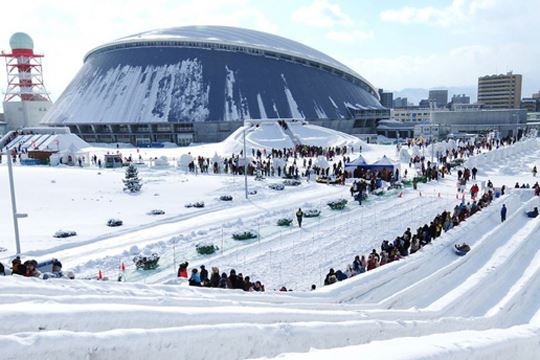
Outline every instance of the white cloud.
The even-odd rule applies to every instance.
[[[342,10],[340,5],[332,3],[326,0],[315,0],[314,2],[306,6],[301,7],[294,11],[291,17],[293,21],[306,25],[325,28],[331,28],[338,25],[352,26],[354,23],[352,19]]]
[[[523,74],[523,95],[529,94],[536,90],[535,86],[540,75],[540,69],[530,59],[540,58],[540,49],[518,43],[508,43],[499,45],[475,45],[453,48],[445,52],[432,54],[427,56],[423,55],[388,57],[367,57],[348,59],[343,59],[346,64],[368,79],[377,87],[396,90],[413,87],[429,88],[439,86],[476,86],[478,77],[489,74],[502,73],[512,70],[516,73]]]
[[[404,24],[414,24],[412,23],[426,24],[447,27],[469,19],[473,17],[477,14],[487,9],[493,8],[496,4],[496,0],[453,0],[449,6],[439,8],[430,6],[426,7],[417,7],[405,6],[401,8],[382,11],[380,17],[382,21],[399,23]]]
[[[330,31],[326,33],[326,38],[330,40],[339,42],[348,43],[353,43],[357,41],[365,41],[374,38],[374,32],[372,31],[351,30],[353,31]]]

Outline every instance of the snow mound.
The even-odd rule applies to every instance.
[[[225,153],[240,153],[243,149],[243,143],[244,129],[246,133],[246,146],[248,153],[253,149],[268,149],[291,148],[298,144],[313,146],[327,147],[344,146],[352,146],[357,150],[361,145],[363,150],[367,150],[369,146],[367,143],[354,136],[334,130],[301,122],[288,122],[286,127],[281,126],[277,121],[263,121],[243,126],[238,129],[225,140],[223,141],[221,149]]]

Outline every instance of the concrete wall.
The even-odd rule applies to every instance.
[[[432,113],[432,122],[440,126],[440,135],[445,136],[450,133],[464,132],[467,133],[475,133],[493,130],[499,131],[501,136],[512,135],[518,129],[524,129],[526,125],[527,117],[526,111],[521,109],[506,109],[502,110],[461,111],[444,111]]]
[[[3,102],[5,120],[7,124],[7,131],[14,130],[26,127],[38,127],[42,118],[51,107],[53,104],[47,101],[20,101],[16,102]]]

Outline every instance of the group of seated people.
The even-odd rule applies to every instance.
[[[231,269],[228,276],[224,271],[220,275],[219,267],[212,267],[210,275],[204,264],[200,266],[200,269],[194,268],[191,269],[191,273],[188,279],[188,262],[185,262],[179,265],[178,278],[187,278],[190,286],[230,289],[238,289],[246,291],[264,292],[266,287],[259,281],[252,282],[249,276],[244,276],[240,273],[236,274],[236,270]]]
[[[522,183],[520,187],[519,181],[518,183],[517,181],[514,187],[514,188],[519,189],[529,189],[531,188],[530,184],[528,184]],[[532,189],[534,189],[535,196],[540,196],[540,186],[538,182],[536,182],[532,187]]]
[[[26,277],[36,277],[46,279],[50,278],[54,278],[67,277],[71,279],[75,277],[72,272],[63,273],[62,268],[62,263],[57,259],[52,259],[51,263],[47,265],[51,270],[42,273],[38,268],[38,262],[33,259],[22,262],[20,256],[16,256],[12,261],[11,271],[11,275],[18,275]],[[6,269],[4,265],[0,262],[0,273],[6,276]]]
[[[330,269],[324,280],[324,285],[330,285],[346,279],[400,259],[416,252],[433,240],[439,237],[443,233],[458,225],[469,217],[483,208],[490,204],[493,199],[493,192],[489,190],[478,200],[471,203],[456,205],[453,212],[448,211],[444,211],[436,216],[429,224],[419,227],[413,235],[409,227],[401,236],[396,237],[393,242],[386,240],[382,241],[380,254],[375,249],[366,257],[356,255],[352,264],[348,264],[345,271]]]

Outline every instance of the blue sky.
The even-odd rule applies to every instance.
[[[112,0],[104,1],[37,0],[25,2],[24,9],[16,7],[16,2],[4,7],[12,16],[3,16],[0,22],[0,49],[8,50],[10,34],[17,31],[27,32],[33,37],[36,51],[46,54],[44,61],[45,82],[54,100],[58,97],[81,66],[84,54],[94,47],[113,39],[155,28],[202,24],[239,26],[277,34],[298,41],[322,51],[353,68],[377,87],[395,90],[414,87],[476,86],[478,76],[512,70],[524,76],[523,95],[527,96],[540,90],[540,43],[539,0],[345,0],[175,0],[132,1]],[[5,89],[5,73],[0,70],[0,90]],[[13,16],[20,10],[25,16]]]

